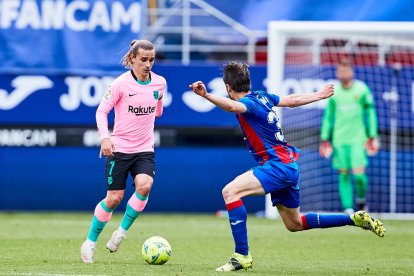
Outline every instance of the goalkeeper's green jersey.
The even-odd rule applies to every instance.
[[[368,137],[374,137],[378,136],[377,118],[372,94],[368,86],[361,81],[354,81],[352,85],[349,89],[345,89],[341,84],[335,86],[334,90],[335,94],[328,100],[323,119],[321,133],[321,140],[331,140],[333,145],[344,145],[361,144],[365,143]]]

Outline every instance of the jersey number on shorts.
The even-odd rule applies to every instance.
[[[112,174],[112,171],[114,167],[115,163],[115,161],[111,161],[109,162],[111,166],[109,172],[109,176],[113,175]]]
[[[111,166],[110,167],[108,177],[108,184],[111,185],[113,181],[112,172],[113,169],[115,164],[115,161],[111,161],[109,162]]]

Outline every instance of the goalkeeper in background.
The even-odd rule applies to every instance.
[[[356,202],[359,210],[366,209],[366,197],[368,181],[365,171],[368,162],[366,154],[371,155],[376,154],[379,148],[378,135],[377,118],[372,94],[369,88],[364,82],[353,79],[354,75],[353,69],[351,63],[346,60],[338,62],[336,74],[340,84],[335,89],[335,95],[328,100],[324,114],[321,131],[321,138],[320,153],[322,157],[327,158],[333,153],[333,167],[339,170],[339,191],[341,203],[343,208],[346,213],[353,213],[353,190],[351,180],[351,173],[352,173],[356,191]]]

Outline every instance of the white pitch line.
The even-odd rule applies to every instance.
[[[90,225],[90,221],[86,220],[82,221],[72,220],[54,219],[50,220],[42,220],[38,221],[41,222],[43,224],[55,224],[60,225],[64,224],[69,225]]]
[[[412,213],[370,213],[371,216],[377,218],[389,220],[414,220],[414,214]]]
[[[41,273],[24,273],[8,272],[10,273],[4,272],[0,272],[0,275],[16,275],[33,276],[107,276],[105,275],[98,275],[80,274],[57,274]]]
[[[34,221],[27,221],[23,222],[20,220],[18,220],[18,223],[23,225],[24,224],[29,224],[48,225],[90,225],[90,221],[86,220],[82,221],[73,220],[55,219],[46,220],[44,219],[40,219],[42,220]]]

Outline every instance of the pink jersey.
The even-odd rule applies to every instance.
[[[145,152],[154,151],[154,126],[155,118],[161,116],[163,111],[162,100],[163,95],[166,88],[166,81],[163,77],[151,72],[151,78],[148,82],[144,83],[136,79],[131,70],[121,75],[115,79],[102,99],[96,113],[97,126],[99,131],[100,139],[110,138],[115,147],[115,152],[130,153]],[[109,135],[108,124],[108,114],[114,107],[115,115],[115,119],[113,132],[111,136]]]

